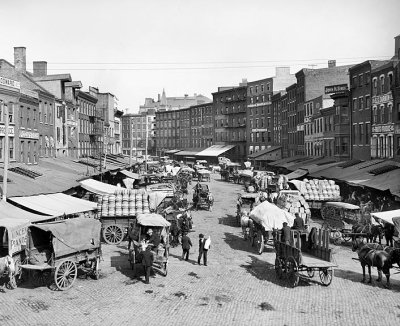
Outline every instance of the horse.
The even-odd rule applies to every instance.
[[[11,284],[15,284],[15,271],[16,273],[15,263],[13,259],[10,255],[6,255],[8,256],[2,257],[0,259],[0,277],[7,276],[8,276],[9,280],[9,283],[11,287],[15,287]],[[3,292],[4,290],[4,286],[0,288]]]
[[[383,237],[383,227],[380,225],[371,225],[370,229],[370,233],[368,233],[368,237],[370,242],[374,242],[375,243],[378,238],[379,242],[378,242],[380,245]]]
[[[380,282],[382,279],[382,271],[385,275],[387,280],[385,287],[390,289],[390,268],[392,268],[392,263],[395,262],[400,266],[400,249],[390,247],[386,247],[380,244],[374,243],[365,243],[360,239],[353,240],[352,248],[353,252],[357,251],[360,262],[362,267],[363,273],[363,277],[362,282],[365,282],[365,266],[368,266],[369,279],[368,283],[372,283],[371,270],[371,266],[376,266],[378,270],[378,277],[377,281]]]

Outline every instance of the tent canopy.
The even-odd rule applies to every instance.
[[[116,190],[117,190],[121,189],[117,187],[112,185],[97,181],[98,180],[91,179],[87,179],[79,182],[81,186],[82,187],[88,191],[99,195],[110,194],[114,194]]]
[[[196,156],[203,156],[216,157],[235,147],[235,145],[214,145],[196,154]]]
[[[151,213],[147,214],[138,214],[137,219],[137,223],[144,226],[167,227],[169,227],[171,224],[159,214]]]
[[[286,175],[286,176],[288,179],[289,180],[293,179],[300,178],[308,174],[308,171],[303,169],[298,169],[294,171]]]
[[[8,237],[8,254],[12,256],[15,253],[23,250],[23,248],[26,244],[27,230],[31,222],[27,219],[22,219],[0,218],[0,228],[5,228],[7,231]]]
[[[32,213],[17,207],[7,202],[1,201],[0,202],[0,219],[6,218],[14,220],[28,220],[33,223],[38,222],[46,221],[51,219],[55,217],[51,216],[45,216]]]
[[[72,214],[89,211],[97,209],[97,205],[96,203],[66,195],[62,193],[56,193],[58,194],[39,195],[35,196],[21,197],[13,197],[9,200],[34,211],[38,212],[42,214],[54,216],[61,216],[65,214]]]
[[[393,218],[400,217],[400,209],[396,209],[398,210],[394,210],[382,212],[372,212],[371,215],[376,218],[392,224],[394,224],[393,219]]]

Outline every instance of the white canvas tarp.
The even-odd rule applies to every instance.
[[[87,179],[79,182],[81,186],[82,187],[88,191],[99,195],[110,194],[114,194],[116,191],[121,189],[121,188],[92,179]]]
[[[283,227],[283,223],[287,222],[289,226],[292,226],[294,221],[294,216],[288,212],[280,208],[275,205],[268,202],[269,201],[265,201],[254,208],[250,213],[250,218],[262,226],[263,226],[266,231],[271,231],[274,229],[280,229]]]
[[[59,216],[78,213],[91,211],[97,209],[97,203],[84,200],[77,198],[61,193],[56,194],[40,195],[35,196],[19,197],[15,197],[9,198],[9,200],[29,209],[43,214],[54,216]]]
[[[395,210],[380,212],[374,212],[370,214],[377,219],[380,219],[386,222],[388,222],[392,224],[394,224],[393,222],[393,218],[398,217],[400,217],[400,209]]]

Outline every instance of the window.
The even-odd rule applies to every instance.
[[[353,99],[352,103],[352,105],[353,103],[352,108],[354,112],[357,108],[357,99]]]
[[[378,122],[378,115],[377,108],[375,105],[373,108],[373,117],[372,122],[373,124],[377,124]]]
[[[355,87],[357,86],[357,76],[353,76],[352,79],[352,86]]]
[[[392,119],[393,111],[392,104],[388,104],[388,117],[387,121],[388,123],[392,123]]]
[[[249,88],[250,96],[253,92],[253,87],[251,87]]]
[[[370,123],[365,123],[365,144],[369,144],[370,142]]]
[[[20,127],[23,127],[24,126],[23,121],[23,113],[24,109],[23,111],[23,106],[20,106]]]
[[[358,77],[358,86],[360,86],[360,88],[363,84],[363,74],[360,74]]]
[[[370,100],[370,96],[368,95],[366,95],[365,98],[365,108],[368,109],[369,109],[371,104]]]
[[[24,141],[21,141],[20,144],[20,161],[23,162],[24,162]]]
[[[365,76],[365,83],[367,86],[370,82],[370,77],[371,79],[370,72],[366,72],[364,76]]]
[[[9,121],[9,123],[14,123],[14,107],[11,105],[12,106],[8,107]]]
[[[0,161],[4,160],[3,159],[3,143],[4,137],[0,137]]]
[[[380,108],[380,122],[381,124],[384,123],[384,105],[381,105]]]
[[[359,143],[362,144],[364,140],[364,127],[362,123],[360,123],[359,126]]]
[[[358,106],[359,110],[362,110],[364,108],[363,97],[361,97],[357,100],[359,100],[359,105]]]
[[[258,93],[258,85],[256,85],[255,88],[255,93]]]
[[[353,141],[353,144],[356,144],[356,140],[358,139],[357,130],[358,132],[357,128],[357,124],[353,124],[353,133],[352,137]]]
[[[270,91],[270,84],[268,83],[267,82],[266,87],[267,91]]]
[[[261,84],[261,92],[264,92],[264,84]]]
[[[373,78],[373,95],[377,95],[377,78],[375,78],[377,77]]]

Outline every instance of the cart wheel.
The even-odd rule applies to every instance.
[[[339,231],[337,230],[333,232],[333,239],[334,239],[333,241],[335,245],[340,245],[342,241],[342,233]]]
[[[283,273],[282,265],[280,259],[277,257],[276,256],[275,263],[275,269],[276,275],[278,279],[282,279]]]
[[[56,268],[54,276],[55,282],[56,285],[58,289],[62,291],[67,290],[71,288],[77,277],[77,267],[75,263],[69,260],[68,260],[61,262]]]
[[[325,219],[327,216],[327,208],[328,207],[324,206],[320,209],[321,217],[323,219]]]
[[[258,254],[262,254],[264,250],[264,237],[262,233],[258,231],[256,241],[257,246],[257,250]]]
[[[97,280],[100,278],[100,267],[99,269],[100,261],[100,257],[97,257],[95,261],[95,265],[93,271],[94,279]]]
[[[310,268],[306,268],[308,269],[306,271],[309,278],[313,278],[315,274],[315,273],[314,269]]]
[[[124,233],[121,227],[117,225],[109,225],[103,229],[103,237],[104,241],[108,244],[114,244],[116,245],[121,243],[122,242]]]
[[[296,261],[293,256],[290,256],[287,261],[288,281],[290,285],[290,286],[295,287],[298,285],[299,280],[298,265]]]
[[[323,286],[328,286],[331,284],[333,277],[334,273],[333,272],[333,268],[331,267],[327,268],[322,268],[319,270],[319,274],[321,282]]]
[[[346,243],[347,242],[352,241],[352,237],[346,232],[344,232],[342,233],[343,239]]]
[[[166,277],[168,273],[167,264],[167,262],[166,262],[164,263],[163,264],[163,276]]]

